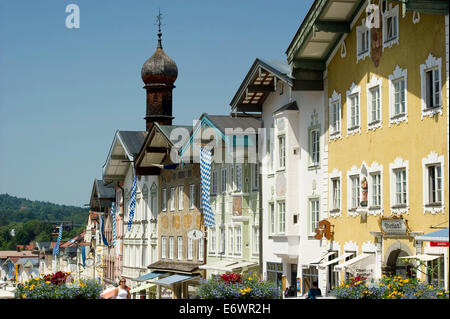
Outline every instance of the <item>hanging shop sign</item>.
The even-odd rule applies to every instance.
[[[431,247],[449,247],[449,242],[441,242],[431,241],[430,244]]]
[[[392,236],[407,235],[410,231],[408,226],[407,221],[400,217],[394,217],[390,218],[380,218],[379,221],[379,225],[381,232],[385,235]]]
[[[318,224],[318,228],[315,230],[316,234],[314,237],[316,239],[321,239],[324,237],[328,240],[332,239],[331,238],[332,233],[331,230],[331,225],[329,221],[325,220],[321,220]]]

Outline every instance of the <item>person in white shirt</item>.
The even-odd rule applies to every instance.
[[[131,297],[131,295],[129,291],[129,287],[126,286],[126,279],[122,278],[121,278],[119,282],[119,286],[116,290],[114,298],[117,299],[130,299]]]

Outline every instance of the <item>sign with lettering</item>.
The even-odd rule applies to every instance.
[[[316,234],[314,237],[316,239],[321,239],[324,237],[328,240],[332,239],[331,238],[332,233],[331,232],[331,225],[329,221],[325,220],[321,220],[318,224],[318,228],[315,230]]]
[[[431,241],[430,244],[431,247],[449,247],[449,242],[439,242]]]
[[[395,218],[381,218],[379,221],[380,230],[382,231],[384,235],[406,235],[409,231],[407,223],[407,221],[401,218],[397,218],[393,217]]]

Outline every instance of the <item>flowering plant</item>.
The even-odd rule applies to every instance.
[[[251,274],[241,275],[234,273],[230,274],[225,274],[218,277],[203,281],[198,288],[197,292],[201,298],[208,299],[274,299],[279,298],[281,294],[278,288],[273,284],[267,281],[260,280],[257,274]]]
[[[68,273],[59,272],[54,274],[33,278],[25,282],[18,284],[15,293],[15,298],[26,299],[98,299],[101,292],[101,286],[93,280],[73,280],[71,275]]]
[[[423,282],[419,279],[413,278],[403,278],[399,276],[390,277],[386,276],[382,276],[384,277],[376,282],[368,283],[365,278],[351,278],[341,283],[341,285],[332,291],[332,294],[341,299],[449,299],[449,292],[442,288],[432,286]]]

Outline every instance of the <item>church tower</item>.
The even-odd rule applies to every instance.
[[[178,74],[177,64],[163,51],[161,40],[161,13],[157,16],[158,26],[158,44],[155,52],[143,65],[141,71],[141,76],[144,83],[147,94],[146,101],[146,130],[149,132],[155,122],[162,125],[171,125],[174,117],[172,115],[172,90],[175,88],[174,83]]]

